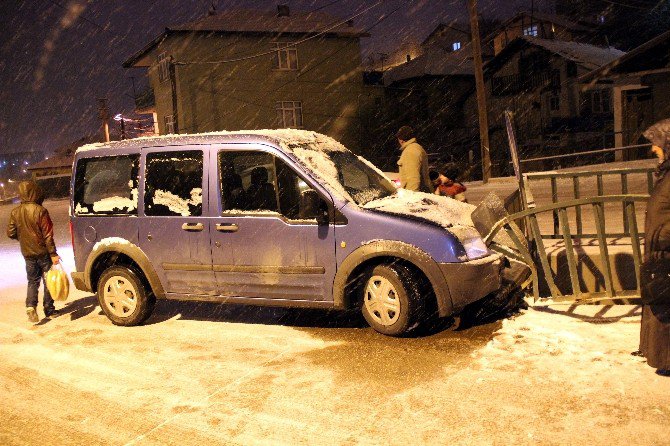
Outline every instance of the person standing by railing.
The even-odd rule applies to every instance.
[[[433,193],[431,182],[429,177],[428,158],[426,153],[422,146],[417,142],[413,128],[409,126],[403,126],[397,131],[396,136],[402,153],[398,161],[400,179],[402,188],[409,190]]]
[[[645,357],[649,366],[657,368],[657,374],[670,377],[670,118],[657,123],[645,131],[643,135],[652,143],[652,150],[659,160],[656,174],[658,178],[651,193],[647,206],[645,222],[645,246],[644,261],[641,268],[641,295],[643,303],[639,351],[633,353]]]

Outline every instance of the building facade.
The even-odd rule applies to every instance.
[[[325,14],[292,14],[287,7],[281,7],[277,13],[245,10],[224,11],[184,25],[170,28],[124,63],[124,67],[146,67],[155,102],[155,109],[144,107],[145,112],[155,113],[160,134],[175,133],[196,133],[210,131],[273,128],[300,128],[325,133],[355,150],[360,147],[361,131],[359,109],[366,96],[361,66],[360,39],[368,35],[351,24]]]

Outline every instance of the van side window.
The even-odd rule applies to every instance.
[[[168,152],[150,153],[146,155],[145,190],[144,200],[145,216],[202,216],[203,155],[203,151],[174,151]]]
[[[253,212],[264,211],[278,212],[289,219],[311,219],[315,218],[314,210],[308,209],[300,204],[306,201],[301,199],[304,192],[312,189],[286,163],[270,154],[261,152],[247,151],[221,151],[219,155],[219,170],[221,185],[221,196],[224,212],[237,213],[241,211],[249,211]]]
[[[77,162],[76,169],[74,191],[74,215],[136,215],[138,206],[138,189],[139,155],[124,155],[120,156],[82,158]]]

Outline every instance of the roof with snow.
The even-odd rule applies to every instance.
[[[622,75],[649,71],[666,69],[670,67],[670,31],[666,31],[616,59],[601,67],[581,77],[580,80],[584,82],[596,81],[602,78],[615,77]]]
[[[123,67],[146,66],[138,63],[148,52],[161,43],[169,35],[177,33],[209,33],[302,35],[306,36],[320,34],[327,36],[332,36],[358,38],[370,36],[363,30],[354,26],[352,21],[346,21],[340,17],[321,12],[292,12],[287,16],[279,16],[277,12],[245,9],[236,9],[234,10],[226,10],[213,15],[209,15],[198,20],[179,25],[166,27],[164,32],[124,62]]]
[[[448,51],[438,46],[428,47],[424,53],[410,61],[387,70],[384,74],[384,81],[385,85],[389,85],[393,83],[409,79],[430,76],[474,76],[474,66],[470,50],[470,44],[466,44],[459,51]]]
[[[541,48],[558,56],[567,60],[572,61],[586,69],[593,70],[602,66],[624,55],[624,52],[612,47],[604,48],[594,45],[571,41],[553,40],[527,36],[522,36],[513,41],[491,60],[486,65],[485,70],[487,74],[496,71],[505,64],[513,54],[524,49],[532,46]]]

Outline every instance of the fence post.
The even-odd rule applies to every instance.
[[[558,199],[557,181],[556,177],[552,176],[550,180],[551,182],[552,203],[554,204],[557,203]],[[554,230],[553,235],[556,236],[559,234],[559,224],[558,213],[555,209],[553,212],[553,222]]]
[[[581,207],[579,204],[575,209],[576,223],[577,233],[580,237],[583,233],[582,229],[581,212]],[[581,198],[580,195],[580,185],[578,176],[573,176],[573,182],[574,198],[577,199]]]
[[[624,225],[624,234],[627,235],[629,234],[629,225],[628,221],[626,217],[626,208],[627,204],[625,201],[622,205],[622,218]],[[628,182],[626,173],[621,173],[621,189],[622,195],[626,195],[628,192]]]

